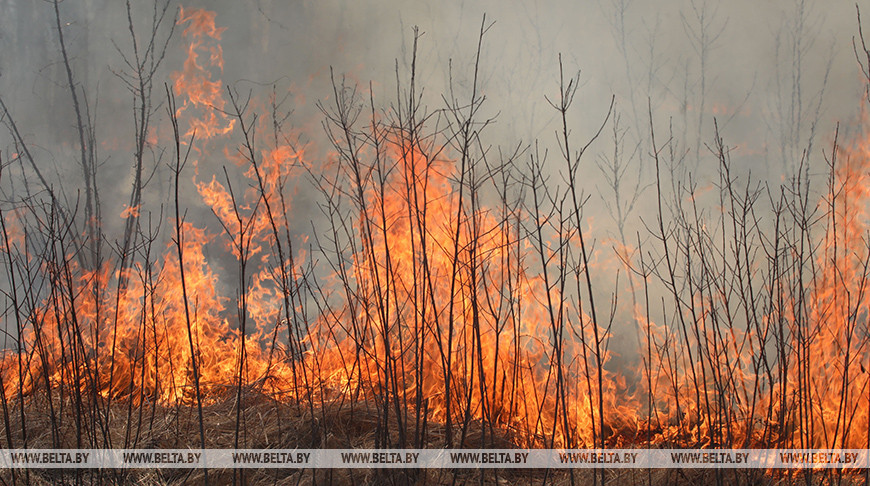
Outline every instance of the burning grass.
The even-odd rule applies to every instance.
[[[117,402],[105,415],[106,424],[99,430],[76,430],[77,405],[73,397],[52,397],[51,405],[44,397],[29,396],[22,408],[17,402],[9,405],[23,409],[27,427],[23,429],[17,417],[11,417],[11,425],[15,431],[28,430],[30,448],[79,448],[88,443],[101,442],[107,447],[132,448],[199,448],[199,421],[195,408],[186,405],[170,406],[151,402],[132,408],[129,403]],[[382,436],[383,423],[375,404],[337,399],[331,402],[321,402],[314,414],[297,403],[276,400],[259,391],[248,389],[244,392],[245,407],[240,417],[243,440],[248,449],[278,448],[291,449],[329,448],[333,449],[376,448]],[[476,471],[378,470],[328,470],[244,470],[243,480],[255,485],[265,481],[278,484],[377,484],[381,483],[452,484],[455,479],[464,482],[477,480],[481,473]],[[30,484],[62,484],[78,480],[127,484],[184,484],[203,481],[203,471],[165,469],[161,471],[143,470],[107,471],[30,471]],[[203,408],[203,422],[206,433],[205,449],[233,448],[236,438],[235,412],[238,407],[235,390],[214,397],[212,402]],[[507,480],[542,481],[548,476],[557,484],[567,482],[567,474],[539,471],[503,471],[484,476],[494,484]],[[423,447],[439,448],[445,446],[443,426],[432,425]],[[210,470],[208,479],[222,485],[241,473],[228,470]],[[482,424],[473,424],[466,439],[472,447],[483,432]],[[495,443],[504,448],[513,447],[514,440],[506,433]],[[394,421],[386,426],[391,441],[397,441],[398,424]],[[12,472],[6,469],[1,477],[6,481],[12,481]],[[44,413],[46,409],[57,410],[56,416]],[[23,442],[20,432],[13,440]],[[26,472],[17,471],[19,481]],[[58,430],[56,423],[66,424]]]
[[[193,407],[182,405],[172,407],[151,402],[134,408],[127,403],[116,403],[105,416],[108,420],[102,430],[92,432],[103,436],[94,439],[76,430],[76,404],[73,397],[54,397],[50,405],[45,398],[29,397],[23,407],[31,448],[75,448],[105,441],[108,447],[171,449],[200,447],[198,436],[199,419]],[[260,392],[248,388],[245,392],[245,406],[241,417],[245,446],[252,449],[332,448],[337,449],[358,448],[377,448],[382,424],[376,404],[338,400],[324,404],[312,414],[297,404],[276,400]],[[593,470],[412,470],[342,469],[330,470],[254,469],[239,471],[211,469],[208,476],[210,482],[225,484],[235,480],[250,484],[468,484],[587,484],[597,479]],[[861,475],[832,471],[814,473],[752,470],[623,470],[606,470],[604,484],[707,484],[713,481],[723,481],[729,484],[864,484]],[[161,470],[16,470],[17,480],[37,485],[91,483],[176,485],[204,482],[202,470],[165,469]],[[203,421],[206,432],[206,448],[232,448],[235,440],[236,393],[228,393],[203,408]],[[446,434],[442,426],[433,425],[423,448],[445,447]],[[485,424],[475,423],[467,435],[467,446],[474,448],[484,433]],[[517,439],[503,430],[494,447],[513,448]],[[69,424],[58,431],[45,411],[50,408],[58,411],[55,421]],[[24,430],[14,415],[10,422],[13,431]],[[12,472],[6,469],[0,476],[5,482],[12,482]],[[387,425],[395,442],[398,423]],[[20,434],[12,440],[24,442]]]
[[[83,443],[106,442],[108,447],[152,448],[159,449],[199,448],[198,430],[199,420],[195,408],[182,405],[173,407],[151,403],[132,408],[126,403],[116,403],[108,413],[106,426],[96,433],[104,436],[94,439],[76,430],[76,404],[71,396],[64,403],[56,396],[50,405],[46,399],[35,396],[28,398],[23,408],[28,425],[29,443],[33,448],[78,448]],[[368,403],[353,403],[343,400],[323,404],[314,415],[295,404],[275,400],[260,392],[246,389],[244,410],[241,417],[246,447],[253,449],[268,448],[309,448],[377,448],[382,424],[377,407]],[[207,474],[210,482],[225,484],[235,480],[250,484],[463,484],[475,483],[492,484],[518,483],[562,485],[593,482],[594,470],[560,470],[388,470],[368,469],[305,470],[273,469],[236,471],[213,469]],[[158,484],[167,485],[200,483],[204,480],[203,471],[170,469],[158,470],[16,470],[17,480],[37,485],[85,483]],[[717,479],[738,484],[791,484],[803,478],[801,474],[781,474],[773,481],[764,471],[642,470],[607,470],[604,484],[641,484],[698,484]],[[207,441],[204,448],[232,448],[235,440],[236,423],[233,419],[237,406],[235,393],[228,393],[202,409]],[[813,484],[853,484],[856,477],[817,473]],[[444,447],[446,434],[442,426],[434,425],[423,447],[428,448]],[[475,447],[484,433],[484,424],[472,425],[467,437],[468,447]],[[495,443],[498,448],[513,448],[516,440],[506,432]],[[68,425],[57,431],[45,411],[49,407],[60,412],[54,419]],[[5,482],[12,482],[12,472],[6,469],[0,476]],[[24,430],[13,416],[10,421],[14,430]],[[394,423],[389,426],[395,442],[398,424]],[[14,440],[24,442],[19,435]]]
[[[125,239],[108,245],[102,232],[82,231],[82,219],[46,186],[47,199],[27,198],[14,210],[3,212],[2,245],[10,304],[4,316],[15,345],[2,357],[1,386],[6,447],[126,448],[784,447],[784,448],[870,448],[868,150],[863,139],[845,148],[834,137],[823,192],[805,170],[779,189],[738,181],[718,131],[712,148],[720,168],[713,191],[700,191],[663,169],[681,164],[681,150],[672,136],[658,145],[650,132],[650,158],[656,168],[654,215],[633,248],[621,241],[622,262],[596,251],[584,212],[582,155],[601,134],[611,115],[605,114],[600,130],[581,144],[570,134],[568,116],[577,88],[577,78],[564,79],[553,102],[563,126],[558,140],[562,161],[550,160],[531,148],[497,156],[482,141],[492,120],[479,119],[483,100],[475,80],[467,99],[444,98],[446,107],[429,113],[417,94],[415,72],[399,87],[396,105],[384,111],[355,87],[333,79],[333,96],[320,106],[332,152],[319,161],[278,120],[285,120],[275,99],[265,108],[267,117],[215,80],[222,68],[220,29],[214,26],[214,14],[186,10],[178,18],[190,49],[172,90],[166,88],[168,139],[152,142],[170,156],[175,190],[165,208],[172,216],[156,224],[141,202],[141,179],[124,211]],[[494,483],[527,479],[555,483],[597,481],[695,482],[711,479],[751,482],[808,479],[787,474],[762,477],[763,472],[646,472],[618,473],[401,471],[245,472],[247,481],[444,483],[485,479]],[[178,483],[200,478],[203,472],[73,472],[101,481]],[[294,228],[293,185],[306,184],[319,197],[311,234],[300,233]],[[189,219],[178,194],[190,178],[218,229]],[[610,350],[611,336],[628,328],[642,336],[635,361],[618,357]],[[603,288],[615,261],[633,282],[630,300]],[[30,473],[34,482],[58,479],[54,472]],[[239,471],[214,472],[220,479],[237,478]],[[84,228],[101,226],[89,215]],[[816,476],[822,482],[842,475]]]

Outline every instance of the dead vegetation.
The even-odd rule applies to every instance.
[[[484,141],[491,127],[478,77],[489,21],[482,19],[469,85],[453,85],[438,109],[423,105],[417,76],[416,33],[408,73],[396,68],[396,98],[387,108],[355,84],[333,76],[332,97],[318,104],[330,145],[326,160],[312,161],[287,121],[290,111],[276,95],[263,105],[213,79],[223,66],[213,12],[182,10],[177,20],[190,53],[183,72],[152,102],[153,76],[169,43],[168,2],[155,7],[148,43],[138,43],[132,18],[133,52],[122,57],[131,71],[123,75],[136,101],[132,186],[122,234],[114,244],[103,231],[94,143],[96,130],[68,63],[58,1],[53,4],[75,113],[85,190],[83,207],[45,181],[27,140],[3,104],[20,174],[41,189],[1,209],[4,318],[13,342],[1,361],[3,437],[5,448],[605,448],[609,447],[798,448],[866,448],[870,442],[870,334],[868,328],[870,257],[867,181],[870,155],[865,139],[843,145],[836,136],[824,157],[824,181],[802,169],[817,155],[804,151],[797,174],[780,187],[764,186],[733,174],[729,149],[716,126],[708,150],[717,160],[718,176],[707,189],[678,169],[701,150],[700,134],[689,149],[670,132],[662,138],[650,105],[648,146],[638,149],[654,167],[655,181],[620,194],[626,166],[617,161],[622,138],[610,104],[597,130],[581,139],[572,131],[570,117],[580,81],[559,63],[560,89],[547,99],[562,125],[551,152],[537,143],[499,152]],[[864,479],[841,472],[803,473],[752,471],[486,471],[319,470],[3,471],[5,482],[153,484],[211,483],[340,484],[586,484],[650,483],[846,484]],[[583,210],[587,201],[585,156],[611,122],[615,154],[599,167],[610,167],[621,247],[603,257]],[[162,165],[172,174],[172,187],[161,207],[143,207],[148,181],[146,165]],[[295,184],[306,184],[320,211],[300,232],[293,217]],[[632,369],[611,350],[612,338],[622,327],[639,334],[641,347]],[[653,215],[629,246],[624,217],[642,197]],[[210,212],[211,225],[189,218],[184,191],[195,192]],[[165,140],[149,141],[149,126],[163,115]],[[216,156],[227,163],[207,175],[203,161]],[[630,278],[630,299],[613,273]]]

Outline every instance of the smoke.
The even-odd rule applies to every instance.
[[[558,93],[558,55],[562,55],[566,73],[582,70],[576,123],[579,132],[599,125],[612,93],[617,97],[617,108],[640,138],[647,130],[647,99],[654,108],[654,119],[695,126],[703,118],[701,136],[706,141],[712,137],[712,118],[719,119],[732,143],[753,154],[761,152],[770,158],[779,127],[777,98],[784,98],[787,110],[800,103],[805,128],[814,121],[819,131],[831,132],[835,121],[850,122],[855,114],[855,96],[860,86],[850,40],[858,32],[854,6],[848,4],[826,5],[798,0],[778,3],[678,1],[658,2],[603,0],[592,2],[384,2],[251,0],[243,2],[214,1],[185,4],[216,10],[218,24],[224,26],[225,83],[233,85],[249,81],[256,87],[280,82],[285,89],[292,86],[309,105],[330,95],[329,68],[367,87],[371,81],[376,97],[386,104],[395,97],[396,64],[403,79],[409,70],[413,25],[421,31],[417,66],[431,109],[441,108],[440,95],[449,90],[451,81],[460,94],[469,89],[478,34],[485,14],[490,25],[484,38],[479,80],[492,113],[498,113],[497,141],[551,140],[555,115],[543,97]],[[4,96],[23,126],[46,126],[54,133],[63,133],[70,115],[51,3],[36,5],[16,0],[5,0],[0,37],[6,55],[0,62],[0,81]],[[73,3],[61,1],[61,15],[79,86],[89,94],[99,120],[109,127],[131,123],[119,108],[128,102],[113,72],[124,68],[116,47],[129,51],[126,11],[118,2],[91,0]],[[134,7],[135,20],[145,28],[151,7],[138,2]],[[162,67],[163,77],[180,68],[177,49]],[[829,70],[820,116],[816,117],[814,103]]]
[[[219,76],[223,84],[264,105],[271,93],[288,102],[283,107],[314,159],[327,157],[330,147],[323,133],[318,100],[328,107],[334,96],[332,79],[371,91],[378,109],[388,110],[406,90],[414,52],[414,26],[420,30],[415,62],[422,100],[430,114],[445,107],[445,98],[471,99],[479,35],[483,34],[476,88],[487,98],[479,118],[495,120],[485,133],[487,147],[528,150],[537,142],[557,161],[558,114],[551,105],[560,95],[560,60],[566,81],[579,72],[579,88],[569,118],[572,136],[587,141],[606,120],[612,96],[616,101],[606,129],[587,154],[582,166],[590,197],[584,214],[600,241],[623,238],[641,229],[650,209],[639,203],[619,218],[613,213],[620,202],[608,187],[606,169],[618,156],[626,171],[621,198],[644,197],[652,178],[650,120],[660,142],[673,137],[681,155],[672,175],[679,181],[691,177],[700,187],[716,177],[719,162],[709,149],[717,125],[740,175],[777,183],[793,175],[806,149],[811,163],[818,164],[838,121],[846,132],[855,127],[862,86],[850,44],[858,26],[854,7],[846,3],[673,0],[664,2],[619,0],[539,2],[509,1],[361,2],[346,0],[280,2],[276,0],[220,1],[186,1],[183,7],[215,10],[217,25],[226,28],[221,41],[225,65]],[[3,0],[0,22],[0,93],[42,171],[72,206],[79,203],[84,182],[76,164],[78,150],[74,115],[51,2]],[[124,86],[124,57],[132,52],[126,9],[121,2],[102,0],[60,2],[61,21],[77,89],[87,107],[99,145],[97,157],[108,235],[122,228],[120,213],[132,183],[131,159],[134,122],[131,92]],[[9,129],[0,133],[4,167],[3,191],[9,205],[38,190],[32,168],[23,164]],[[171,73],[180,70],[185,56],[177,29],[154,79],[154,132],[159,138],[168,134],[163,83],[171,84]],[[148,168],[154,172],[142,203],[156,213],[172,183],[160,150],[148,153]],[[306,234],[319,208],[303,187],[294,204],[294,219]],[[149,2],[136,2],[131,12],[139,41],[147,36],[153,10]],[[192,219],[208,219],[210,215],[192,189],[186,202]],[[217,175],[229,163],[219,151],[209,154],[203,165]],[[171,21],[161,25],[159,39],[169,35]],[[557,179],[561,167],[553,161],[553,178]]]

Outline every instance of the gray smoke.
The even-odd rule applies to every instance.
[[[716,122],[741,176],[778,183],[793,174],[806,148],[814,171],[823,172],[822,153],[828,151],[837,122],[845,134],[857,130],[863,85],[851,44],[859,29],[854,4],[798,0],[780,2],[677,0],[660,1],[620,0],[531,2],[516,0],[402,2],[231,0],[192,0],[183,7],[216,10],[218,25],[226,28],[222,41],[225,63],[222,82],[264,101],[272,90],[290,94],[295,105],[290,120],[318,150],[327,151],[315,102],[332,98],[330,71],[367,91],[370,83],[377,103],[386,110],[396,99],[396,76],[406,85],[411,63],[414,25],[420,30],[416,77],[429,111],[445,107],[441,96],[453,92],[459,100],[470,98],[478,36],[485,26],[478,83],[487,100],[480,118],[496,117],[485,142],[495,147],[529,146],[539,140],[558,159],[555,135],[561,124],[549,101],[559,98],[559,54],[567,80],[580,70],[580,85],[570,117],[572,136],[585,143],[604,121],[612,96],[616,107],[602,135],[585,158],[583,169],[590,197],[586,214],[600,239],[619,236],[613,216],[613,192],[608,192],[602,173],[614,151],[613,123],[617,118],[622,157],[629,166],[623,198],[645,190],[652,176],[649,111],[660,143],[672,135],[684,157],[674,177],[714,181],[718,163],[708,149]],[[78,143],[67,79],[60,52],[52,2],[0,0],[0,94],[50,184],[61,190],[71,205],[80,197],[83,180],[77,165]],[[120,208],[129,196],[133,122],[131,97],[118,74],[125,70],[120,52],[130,55],[131,45],[124,2],[105,0],[69,0],[60,3],[61,22],[78,90],[94,122],[107,234],[121,229]],[[0,141],[4,164],[3,191],[8,205],[39,189],[32,170],[14,161],[18,149],[9,130],[1,130]],[[155,78],[154,105],[166,102],[162,83],[171,83],[170,73],[180,70],[185,54],[178,28]],[[144,198],[156,213],[171,186],[164,159],[154,152],[147,160],[156,173]],[[136,1],[133,13],[139,39],[147,37],[152,5]],[[650,208],[641,204],[626,216],[624,233],[634,234]],[[297,197],[296,219],[316,218],[316,206],[309,198]],[[192,217],[209,218],[194,192],[188,191]],[[158,108],[153,123],[161,134],[166,130],[165,108]],[[212,160],[216,174],[224,161]],[[169,22],[161,27],[161,35],[168,34]]]

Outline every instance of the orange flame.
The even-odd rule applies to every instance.
[[[284,186],[306,153],[286,145],[263,150],[245,174],[252,183],[240,195],[215,179],[195,182],[199,194],[227,231],[229,250],[237,259],[254,262],[239,294],[229,298],[206,252],[216,237],[188,222],[183,223],[184,283],[177,253],[171,246],[152,268],[142,261],[118,276],[109,263],[97,270],[82,270],[70,254],[58,266],[43,269],[58,286],[27,314],[20,338],[24,351],[4,355],[0,372],[6,397],[31,394],[40,385],[77,388],[136,402],[193,403],[193,362],[197,365],[206,402],[233,386],[256,386],[282,400],[295,400],[298,386],[384,403],[388,399],[425,408],[435,421],[478,420],[516,431],[529,444],[577,445],[634,444],[646,429],[652,443],[688,442],[709,445],[712,437],[730,437],[734,442],[761,443],[766,421],[794,435],[769,439],[789,446],[862,447],[867,437],[870,344],[867,339],[868,261],[870,139],[841,152],[828,199],[828,219],[803,304],[787,289],[774,289],[784,302],[782,376],[770,379],[771,389],[758,386],[757,351],[771,345],[755,328],[718,327],[717,314],[733,310],[727,293],[693,289],[687,307],[676,314],[698,331],[690,338],[669,325],[653,322],[637,305],[633,315],[643,333],[641,369],[635,375],[610,369],[616,354],[604,350],[597,365],[589,356],[593,331],[605,343],[609,330],[593,319],[568,291],[556,288],[532,262],[535,252],[518,222],[483,204],[471,205],[456,187],[457,165],[440,151],[408,143],[402,128],[386,128],[371,171],[383,177],[358,181],[353,221],[347,223],[348,247],[337,250],[336,274],[328,276],[321,316],[298,331],[298,349],[276,339],[278,328],[302,313],[303,303],[294,301],[289,312],[281,306],[288,293],[281,273],[299,276],[305,255],[288,247],[278,254],[278,233],[289,231]],[[213,71],[222,69],[221,33],[213,12],[183,10],[179,21],[190,44],[183,70],[175,75],[175,90],[185,99],[177,114],[190,122],[189,134],[204,140],[231,133],[235,123],[221,111],[226,104]],[[25,245],[24,234],[6,213],[9,253]],[[560,245],[543,243],[546,259],[559,257]],[[228,323],[227,312],[232,305],[240,307],[239,325]],[[551,299],[574,308],[552,312],[546,301]],[[606,410],[607,424],[598,423],[598,398]],[[636,250],[620,243],[618,250],[626,261]],[[192,311],[189,323],[181,290],[184,285]],[[139,214],[139,206],[123,208],[121,218]],[[129,282],[112,290],[106,282]],[[565,239],[576,247],[576,233]],[[240,328],[250,318],[256,326]],[[589,378],[600,371],[601,382]]]
[[[213,68],[223,71],[223,52],[219,42],[225,28],[216,28],[215,23],[215,12],[198,9],[185,11],[182,7],[178,24],[188,24],[182,35],[190,40],[187,57],[182,71],[174,74],[174,85],[176,93],[184,96],[184,103],[177,109],[177,115],[191,108],[199,109],[199,116],[191,118],[191,126],[184,138],[190,138],[195,133],[200,140],[207,140],[231,132],[234,126],[234,120],[230,119],[223,111],[225,103],[222,93],[221,81],[212,81]],[[200,61],[201,55],[206,61]]]

